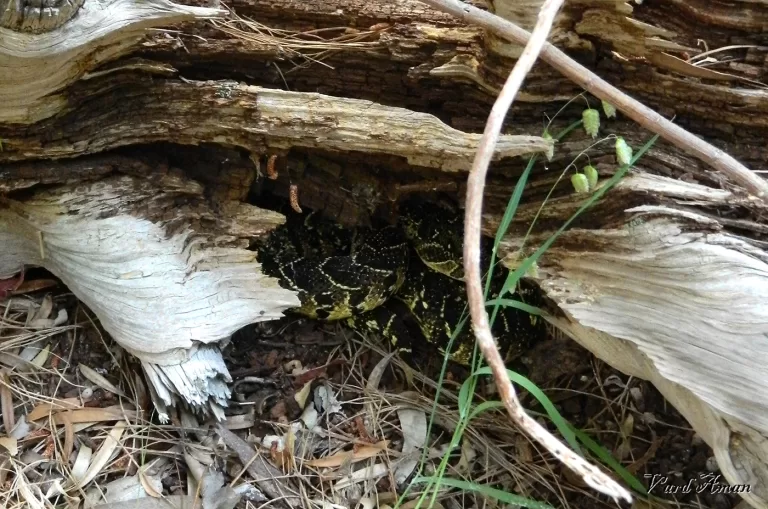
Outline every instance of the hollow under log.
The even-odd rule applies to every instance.
[[[247,203],[246,196],[262,189],[284,196],[296,185],[301,203],[352,225],[368,222],[370,214],[409,194],[439,191],[461,200],[467,171],[489,108],[521,48],[410,0],[396,2],[237,0],[228,5],[240,17],[211,8],[116,0],[103,11],[85,1],[76,17],[62,9],[62,21],[31,25],[7,1],[0,24],[0,251],[0,276],[10,276],[24,264],[46,266],[95,312],[115,339],[143,360],[159,405],[173,403],[178,394],[194,405],[216,409],[226,402],[226,370],[212,346],[246,323],[275,317],[297,300],[262,274],[249,244],[282,221],[279,215]],[[627,373],[651,380],[714,450],[727,481],[753,487],[744,497],[755,507],[768,508],[768,376],[768,262],[764,203],[680,150],[662,141],[655,145],[621,183],[570,228],[543,257],[534,276],[556,310],[550,320],[605,361]],[[549,40],[607,80],[758,171],[768,172],[765,26],[768,5],[745,1],[646,1],[636,6],[619,1],[567,1]],[[546,120],[580,92],[546,64],[537,64],[510,115],[486,191],[485,233],[492,235],[525,161],[517,156],[548,151],[549,145],[537,136]],[[553,159],[535,169],[503,246],[506,264],[513,266],[564,223],[586,198],[572,192],[561,171],[593,141],[576,132],[557,145]],[[493,0],[490,9],[530,29],[540,1]],[[604,121],[602,128],[639,148],[650,134],[622,119]],[[601,143],[587,153],[605,181],[616,168],[611,143]],[[552,133],[578,117],[586,99],[579,99],[561,111]],[[267,160],[278,155],[275,181],[262,177]],[[161,24],[219,17],[158,30]],[[522,241],[534,217],[537,223],[523,246]],[[288,33],[312,31],[302,37],[287,38]]]

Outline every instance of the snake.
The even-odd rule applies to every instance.
[[[362,333],[379,334],[400,350],[409,351],[417,347],[426,353],[434,348],[458,363],[468,364],[472,357],[474,342],[470,327],[461,325],[467,309],[462,257],[463,235],[463,217],[447,204],[423,202],[407,202],[400,207],[397,224],[380,227],[347,228],[315,212],[303,213],[287,212],[286,222],[274,230],[258,249],[263,274],[277,278],[281,286],[297,293],[301,305],[287,312],[327,322],[341,322]],[[543,336],[542,321],[524,311],[510,307],[500,307],[491,330],[506,361],[514,360],[535,340]],[[540,301],[533,285],[524,283],[509,297],[536,306]],[[490,286],[490,298],[499,297],[508,271],[498,268]],[[490,258],[488,239],[484,239],[482,260],[487,265]]]

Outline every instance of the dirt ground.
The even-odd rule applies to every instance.
[[[238,332],[223,351],[233,379],[232,400],[224,425],[276,468],[302,497],[297,507],[391,507],[418,470],[411,457],[428,452],[422,475],[433,473],[440,459],[449,454],[445,476],[488,485],[558,507],[583,508],[616,507],[612,502],[593,493],[514,428],[502,411],[490,411],[470,422],[458,447],[447,448],[457,417],[456,396],[468,370],[450,364],[437,405],[433,403],[442,364],[440,356],[417,360],[418,370],[386,353],[389,347],[358,336],[344,327],[288,318],[281,321],[252,325]],[[206,497],[206,483],[238,492],[237,507],[260,507],[269,497],[230,439],[218,439],[211,425],[179,411],[168,425],[156,421],[139,364],[117,346],[100,329],[92,314],[49,276],[30,274],[25,288],[0,305],[0,361],[4,418],[11,407],[16,422],[24,421],[28,429],[15,432],[13,442],[0,441],[0,478],[5,507],[35,507],[29,499],[57,507],[97,506],[95,501],[113,503],[118,480],[146,501],[170,497]],[[633,507],[686,507],[728,509],[736,505],[739,497],[715,492],[706,480],[722,483],[711,450],[650,384],[617,372],[568,339],[548,337],[527,352],[515,368],[542,388],[566,420],[601,444],[646,487],[655,483],[652,499],[639,499]],[[499,506],[492,498],[443,486],[436,497],[436,507]],[[434,423],[420,443],[413,444],[412,433],[434,413]],[[521,392],[521,400],[534,415],[544,415],[544,410],[529,393]],[[68,419],[51,403],[64,400],[72,404]],[[412,508],[420,488],[416,484],[404,501]],[[493,388],[485,383],[478,392],[493,400]],[[0,436],[12,436],[7,422]],[[556,430],[543,416],[540,422]]]

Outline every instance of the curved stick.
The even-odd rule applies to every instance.
[[[464,267],[468,298],[473,328],[479,347],[492,371],[501,399],[513,420],[534,439],[545,447],[558,459],[582,477],[587,484],[598,491],[614,498],[632,501],[629,492],[597,468],[576,454],[527,414],[519,402],[490,329],[481,282],[480,245],[483,192],[488,167],[506,115],[525,77],[532,67],[545,43],[553,21],[564,0],[544,0],[535,29],[522,54],[509,76],[491,111],[467,181],[464,244]]]

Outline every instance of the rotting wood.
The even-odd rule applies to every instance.
[[[370,35],[368,47],[328,52],[322,64],[286,58],[277,41],[269,44],[243,40],[205,24],[190,24],[130,41],[113,53],[80,62],[83,72],[49,90],[40,109],[13,118],[48,118],[32,125],[0,124],[1,160],[22,162],[0,168],[0,188],[4,194],[22,188],[35,197],[37,182],[63,186],[109,178],[115,166],[94,164],[75,167],[24,160],[54,156],[70,157],[136,143],[169,140],[192,144],[214,143],[250,149],[256,161],[279,153],[275,190],[298,184],[302,201],[325,198],[328,203],[355,201],[349,219],[356,223],[368,206],[386,204],[401,189],[410,192],[433,187],[462,195],[464,175],[411,165],[391,151],[375,153],[338,146],[330,150],[311,132],[296,132],[279,139],[244,131],[253,119],[238,117],[226,129],[205,120],[216,106],[226,105],[222,116],[239,105],[215,95],[219,89],[254,90],[259,86],[377,101],[378,105],[407,107],[409,111],[433,113],[449,126],[468,133],[480,131],[497,88],[510,69],[519,47],[492,38],[447,16],[427,10],[417,1],[401,0],[386,10],[381,3],[346,0],[316,2],[235,0],[231,6],[240,13],[279,29],[327,28],[365,32],[373,25],[388,23],[390,27]],[[735,398],[733,384],[713,385],[729,374],[698,357],[681,376],[667,358],[699,351],[700,341],[718,349],[727,344],[708,315],[719,316],[730,341],[743,317],[754,337],[732,364],[748,373],[766,353],[757,304],[765,265],[764,207],[746,197],[742,189],[663,142],[650,151],[633,174],[576,225],[540,263],[538,279],[563,312],[552,320],[599,356],[628,373],[651,379],[713,448],[729,482],[752,485],[753,492],[745,495],[755,507],[767,507],[765,432],[744,399]],[[554,42],[601,76],[710,141],[756,170],[768,170],[766,91],[757,84],[767,73],[761,29],[768,14],[767,6],[739,0],[726,7],[696,0],[689,2],[568,2],[556,23]],[[535,67],[507,124],[507,133],[540,133],[544,111],[552,114],[578,90],[544,65]],[[512,266],[520,240],[562,167],[591,141],[575,135],[559,145],[548,171],[536,171],[504,250]],[[685,295],[697,295],[697,310],[684,309],[682,296],[669,306],[657,297],[674,282],[672,266],[645,281],[643,268],[671,260],[704,270],[720,259],[725,281],[732,280],[727,299],[709,293],[704,272],[688,282]],[[567,180],[560,182],[541,214],[529,248],[556,229],[584,199],[569,192]],[[493,171],[486,195],[486,232],[490,234],[520,170],[518,162],[502,161]],[[516,23],[530,28],[537,3],[496,2]],[[164,118],[131,127],[127,119],[159,101],[152,93],[164,90]],[[647,133],[623,120],[604,123],[604,129],[621,134],[636,148],[647,139]],[[697,314],[708,327],[696,343],[686,327],[679,338],[666,329]],[[368,203],[348,187],[322,196],[321,182],[327,188],[338,182],[360,184],[355,190],[383,187]],[[589,155],[605,179],[615,164],[608,148],[599,147]],[[339,165],[337,174],[310,164],[297,174],[290,165],[319,156]],[[730,57],[701,67],[695,53],[725,46],[740,46],[709,55]],[[205,91],[198,109],[185,119],[180,110],[199,88]],[[241,238],[251,228],[232,220],[221,231],[239,232],[223,239]],[[21,237],[21,245],[33,261],[41,241]],[[216,195],[236,202],[243,191],[220,187]],[[764,381],[757,372],[754,381],[745,381],[744,394],[760,390]],[[192,177],[209,189],[216,188],[201,166]],[[745,302],[726,318],[717,313],[731,302]],[[237,213],[238,205],[214,210],[212,217]],[[584,105],[581,101],[564,112],[572,119]],[[692,385],[704,374],[712,378],[697,391]],[[638,311],[641,303],[653,310],[648,321]],[[706,68],[737,77],[729,80],[705,72]],[[625,268],[636,281],[626,292]],[[185,120],[184,131],[174,125],[175,117]],[[118,136],[109,130],[116,125],[123,127]],[[709,44],[699,49],[698,38]],[[0,111],[7,114],[11,100]]]
[[[94,83],[76,92],[78,99],[70,98],[72,112],[30,127],[4,130],[3,135],[4,150],[0,154],[0,161],[70,157],[95,153],[131,144],[164,141],[194,145],[205,142],[244,148],[259,153],[268,150],[282,151],[296,147],[390,155],[404,158],[411,164],[450,171],[467,171],[479,135],[459,131],[446,125],[434,116],[360,100],[329,97],[320,94],[289,92],[242,85],[235,82],[146,81],[139,78],[121,83],[119,88],[110,80],[100,86]],[[553,145],[539,136],[505,135],[497,146],[495,160],[548,151]]]
[[[182,36],[184,51],[177,41],[156,37],[144,44],[143,56],[165,60],[184,73],[204,76],[206,67],[226,77],[299,91],[317,91],[331,95],[370,99],[384,104],[403,105],[418,111],[435,111],[431,105],[437,103],[443,120],[462,130],[481,130],[494,95],[489,91],[499,88],[514,62],[503,55],[515,56],[522,47],[505,41],[493,44],[478,28],[460,26],[456,20],[436,19],[434,14],[422,17],[423,7],[417,0],[398,2],[396,9],[376,9],[376,2],[364,7],[365,14],[355,21],[359,2],[340,0],[317,6],[286,0],[266,2],[238,0],[231,5],[240,14],[279,28],[300,29],[337,27],[364,30],[374,23],[389,22],[391,27],[370,40],[379,42],[379,49],[330,52],[324,59],[325,65],[311,65],[293,57],[288,63],[279,56],[279,41],[273,41],[271,55],[264,55],[265,44],[256,45],[208,28],[194,32],[205,36],[205,41]],[[759,33],[747,22],[743,31],[734,30],[726,13],[710,16],[700,5],[692,16],[679,2],[661,9],[649,2],[639,5],[616,1],[592,5],[587,2],[568,2],[559,16],[552,41],[613,84],[716,145],[754,170],[768,170],[768,149],[763,142],[767,135],[765,90],[751,86],[723,86],[697,77],[702,69],[713,69],[741,78],[760,78],[766,74],[766,47],[760,45]],[[528,76],[518,104],[513,108],[514,132],[538,132],[542,126],[541,107],[531,108],[530,103],[544,104],[571,99],[580,91],[547,65],[541,64]],[[722,64],[696,68],[656,67],[656,56],[663,59],[665,53],[687,60],[701,50],[740,45],[737,49],[714,54],[728,56]],[[476,76],[432,76],[429,71],[449,63],[456,55],[477,60]],[[535,9],[509,9],[519,15],[509,18],[524,28],[533,26]],[[236,55],[238,68],[222,66],[215,62]],[[752,6],[750,2],[737,2],[732,12],[737,17],[740,9]],[[621,42],[629,32],[638,40],[634,46]],[[735,60],[742,65],[736,69],[727,60]],[[478,90],[476,80],[488,85]],[[415,13],[409,17],[405,14],[410,8]]]
[[[546,44],[541,53],[542,59],[599,99],[608,102],[630,118],[681,149],[722,173],[756,197],[768,203],[768,185],[763,178],[725,152],[710,144],[659,114],[639,101],[623,93],[606,81],[595,75],[589,73],[588,69],[572,60],[564,53],[551,44]],[[424,2],[456,15],[465,20],[477,23],[501,36],[518,43],[526,40],[531,37],[527,32],[501,18],[464,4],[458,0],[423,0]]]

